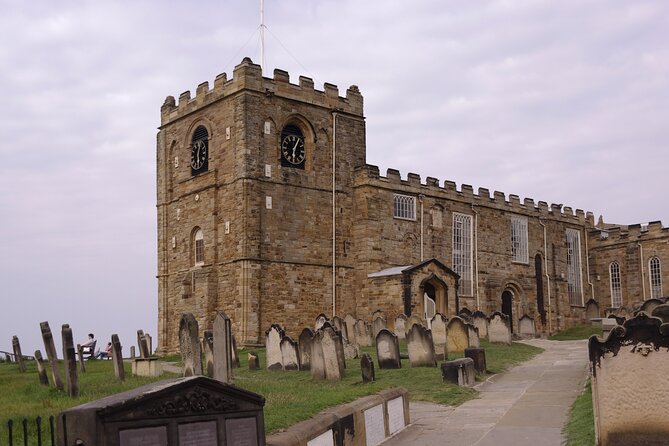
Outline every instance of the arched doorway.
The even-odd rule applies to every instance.
[[[416,313],[427,320],[434,316],[437,312],[447,316],[449,315],[448,298],[448,288],[445,282],[435,275],[433,274],[423,280],[420,285],[420,292],[417,303],[420,308],[415,308]]]
[[[511,332],[514,332],[513,325],[513,293],[509,290],[505,290],[502,294],[502,307],[501,312],[509,317]]]
[[[437,313],[436,306],[436,299],[437,301],[436,291],[435,287],[429,282],[424,285],[424,307],[423,305],[425,319],[428,323],[428,329],[429,327],[429,322],[433,316]]]

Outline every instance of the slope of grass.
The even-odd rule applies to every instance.
[[[585,391],[578,396],[571,409],[568,423],[565,427],[564,432],[568,446],[589,446],[595,444],[595,437],[594,420],[591,385],[588,381]]]
[[[565,341],[572,340],[577,340],[588,339],[593,335],[602,336],[602,329],[601,325],[596,326],[591,324],[586,325],[580,325],[571,327],[565,330],[559,332],[548,338],[551,340]]]

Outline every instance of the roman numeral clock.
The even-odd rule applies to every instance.
[[[281,163],[282,167],[289,167],[301,169],[305,169],[305,148],[304,137],[300,129],[294,125],[286,125],[282,131],[280,141]]]

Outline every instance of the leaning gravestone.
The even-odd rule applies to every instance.
[[[372,340],[369,332],[369,328],[367,323],[362,320],[358,320],[354,325],[355,337],[357,341],[360,346],[372,346]]]
[[[217,380],[226,383],[231,383],[233,378],[232,367],[232,331],[230,318],[223,312],[219,310],[215,318],[213,326],[213,377]]]
[[[257,353],[253,351],[249,352],[248,353],[248,366],[249,370],[258,370],[260,369],[259,358]]]
[[[401,364],[398,337],[393,333],[387,329],[381,329],[376,337],[376,351],[380,369],[396,369],[401,368]]]
[[[478,328],[472,324],[468,323],[467,324],[466,323],[468,330],[469,338],[469,347],[474,348],[479,348],[480,346],[480,339],[479,335]]]
[[[16,358],[16,360],[19,366],[19,370],[22,372],[26,372],[26,368],[23,356],[22,354],[19,340],[17,336],[13,336],[12,341],[13,351]]]
[[[196,375],[202,375],[202,355],[199,337],[199,331],[198,324],[192,313],[185,313],[181,316],[179,328],[179,335],[180,349],[183,366],[183,375],[186,377]]]
[[[57,416],[58,445],[72,445],[161,446],[165,445],[194,446],[265,446],[263,407],[265,402],[263,396],[202,376],[194,376],[153,383],[66,410]]]
[[[81,372],[84,373],[86,372],[85,365],[83,347],[79,344],[76,345],[76,350],[80,368]]]
[[[378,334],[382,329],[386,329],[387,328],[387,324],[385,318],[378,316],[373,320],[372,325],[372,337],[375,339]]]
[[[519,319],[519,332],[521,336],[533,338],[536,334],[535,327],[535,320],[526,314]]]
[[[354,326],[357,320],[351,315],[347,314],[344,318],[343,322],[346,327],[346,331],[348,338],[347,338],[349,343],[353,344],[357,343],[355,330]]]
[[[112,348],[112,358],[114,370],[116,378],[120,381],[124,381],[125,377],[123,358],[122,352],[122,348],[117,334],[112,334],[111,338]]]
[[[511,344],[511,333],[510,324],[508,316],[499,312],[495,312],[489,317],[488,332],[489,341],[493,343],[500,343]]]
[[[214,378],[214,360],[213,345],[214,341],[213,336],[213,330],[205,330],[203,333],[202,345],[204,357],[204,371],[206,375],[211,378]]]
[[[312,379],[317,380],[322,380],[326,379],[324,356],[322,345],[323,330],[319,330],[315,332],[311,343],[310,364],[310,370]]]
[[[300,371],[300,364],[299,359],[300,355],[298,345],[298,343],[292,340],[292,338],[288,336],[284,336],[280,342],[280,346],[282,357],[282,364],[283,370],[290,371]]]
[[[285,332],[279,324],[272,324],[266,333],[265,339],[267,370],[282,370],[282,357],[280,344]]]
[[[298,339],[300,359],[301,370],[310,370],[311,364],[311,346],[314,335],[314,333],[309,327],[305,327],[302,331]]]
[[[475,311],[472,315],[472,324],[478,328],[478,332],[480,337],[487,338],[488,336],[488,318],[483,312],[479,311]]]
[[[63,324],[61,332],[63,348],[63,355],[65,368],[66,384],[68,395],[71,397],[75,397],[79,395],[79,389],[77,369],[76,355],[73,340],[73,336],[72,331],[68,324]]]
[[[423,325],[414,324],[407,333],[406,341],[411,367],[427,366],[432,367],[436,367],[436,360],[434,346],[430,330],[422,326]]]
[[[344,322],[339,316],[334,316],[332,319],[332,325],[342,334],[344,339],[348,341],[348,335],[345,323]]]
[[[344,376],[344,372],[345,364],[342,362],[343,356],[338,350],[341,340],[340,338],[331,327],[325,327],[321,332],[320,342],[323,354],[323,360],[326,380],[341,380]]]
[[[440,313],[436,313],[433,317],[430,322],[430,326],[432,333],[433,340],[436,346],[445,346],[447,343],[447,329],[448,319]]]
[[[41,352],[37,349],[35,352],[35,358],[37,365],[38,375],[40,384],[48,386],[49,384],[48,378],[43,359]]]
[[[140,358],[149,358],[150,354],[150,353],[143,330],[139,329],[141,330],[137,330],[137,340],[140,354]]]
[[[447,337],[446,350],[449,355],[456,353],[464,353],[464,350],[469,347],[469,330],[465,321],[458,316],[454,316],[449,321],[447,327]]]
[[[51,372],[52,378],[52,382],[55,388],[62,390],[64,389],[58,366],[58,359],[52,334],[48,322],[46,321],[40,323],[40,327]]]
[[[394,332],[398,337],[400,339],[405,339],[406,335],[406,325],[407,317],[403,314],[399,314],[394,321]]]
[[[361,358],[361,364],[362,382],[367,383],[375,381],[375,377],[374,364],[372,359],[370,355],[366,353],[364,353]]]

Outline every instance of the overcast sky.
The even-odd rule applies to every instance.
[[[669,226],[669,207],[666,196],[669,159],[669,2],[597,0],[551,1],[454,1],[266,0],[266,77],[276,68],[288,70],[295,84],[300,74],[312,77],[320,90],[325,82],[337,84],[342,95],[352,83],[359,86],[366,102],[368,164],[422,175],[469,184],[591,211],[607,222],[629,224],[660,220]],[[259,62],[259,1],[94,1],[0,0],[0,178],[0,274],[3,289],[0,311],[0,350],[11,351],[11,335],[19,335],[25,354],[42,348],[38,322],[49,320],[60,352],[60,327],[69,322],[78,342],[92,330],[102,342],[117,332],[127,352],[139,327],[155,336],[157,329],[155,142],[161,104],[167,95],[177,96],[224,71],[231,77],[233,68],[246,55]]]

